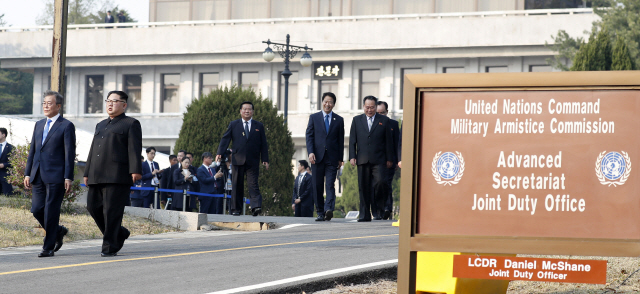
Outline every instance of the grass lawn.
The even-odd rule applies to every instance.
[[[0,196],[0,248],[25,246],[32,245],[42,245],[43,242],[44,232],[29,210],[31,206],[29,199],[12,198]],[[71,241],[102,238],[102,234],[91,217],[85,207],[74,207],[73,212],[61,214],[60,223],[69,229],[69,233],[65,236],[65,241]],[[144,218],[138,218],[125,215],[123,221],[123,226],[130,230],[132,236],[144,234],[156,234],[168,232],[179,231],[178,230]]]

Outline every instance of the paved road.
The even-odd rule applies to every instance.
[[[397,258],[398,242],[398,227],[392,227],[390,221],[381,221],[369,223],[358,223],[342,221],[284,226],[280,229],[256,232],[218,231],[172,233],[131,237],[116,258],[100,258],[100,240],[66,243],[54,258],[38,258],[39,247],[35,246],[0,250],[0,293],[212,293],[248,293],[318,278],[317,274],[335,276],[344,274],[343,269],[356,266],[382,267]],[[355,267],[350,272],[361,270]]]

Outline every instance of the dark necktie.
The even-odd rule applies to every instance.
[[[213,175],[209,167],[207,167],[207,169],[210,175],[213,176]]]
[[[245,136],[247,140],[249,136],[249,133],[248,122],[245,122],[244,131],[245,129]]]
[[[150,163],[151,167],[151,171],[153,172],[155,170],[153,162]]]
[[[324,121],[325,125],[326,132],[328,135],[329,129],[329,125],[330,127],[329,120],[329,115],[327,114],[326,113]]]

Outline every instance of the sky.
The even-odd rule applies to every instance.
[[[10,25],[14,27],[24,27],[35,26],[37,16],[43,12],[46,1],[44,0],[0,0],[0,13],[5,15],[3,19]],[[111,2],[121,8],[125,9],[130,13],[131,17],[141,22],[148,22],[149,16],[149,0],[111,0]]]

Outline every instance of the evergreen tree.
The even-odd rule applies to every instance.
[[[0,114],[28,114],[32,113],[33,95],[33,74],[31,74],[15,70],[0,69]]]
[[[235,85],[230,88],[219,88],[207,95],[195,100],[188,106],[183,118],[183,124],[177,141],[173,150],[185,150],[194,153],[194,166],[201,165],[201,154],[206,151],[216,154],[222,136],[232,120],[240,119],[240,104],[245,101],[251,101],[254,105],[254,119],[263,123],[265,127],[267,140],[269,147],[269,171],[260,165],[259,185],[263,198],[263,205],[262,210],[265,215],[292,215],[291,198],[294,179],[292,161],[294,149],[291,133],[285,125],[283,116],[277,114],[277,108],[273,106],[271,100],[265,99],[251,90],[244,90]],[[245,195],[249,197],[246,183],[245,185]]]
[[[612,63],[611,70],[632,70],[636,69],[636,65],[633,59],[632,59],[626,43],[622,38],[618,36],[612,50]]]
[[[574,71],[602,71],[611,70],[612,58],[612,51],[609,33],[605,30],[600,32],[596,35],[592,34],[589,39],[589,43],[583,43],[575,56],[571,70]]]

